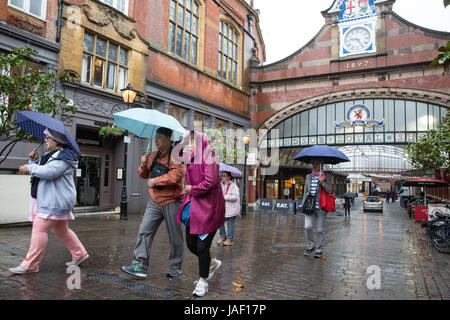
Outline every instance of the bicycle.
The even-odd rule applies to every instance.
[[[435,249],[442,253],[450,253],[450,214],[437,212],[435,214],[435,219],[430,220],[421,226],[427,228],[427,237]],[[443,201],[447,209],[450,209],[449,202]]]

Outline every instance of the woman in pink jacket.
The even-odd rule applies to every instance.
[[[225,218],[227,225],[227,233],[225,229],[225,224],[220,227],[220,237],[216,245],[233,246],[234,232],[234,227],[236,216],[240,215],[240,195],[238,186],[232,181],[232,176],[230,172],[223,171],[221,174],[221,184],[226,206],[225,214]]]
[[[216,233],[225,220],[225,203],[219,178],[219,165],[215,157],[214,152],[206,135],[203,133],[192,131],[184,135],[184,139],[179,145],[174,148],[175,154],[189,143],[189,152],[182,154],[181,160],[187,165],[186,170],[186,195],[182,204],[178,212],[177,220],[178,224],[182,221],[186,226],[186,242],[190,251],[198,257],[200,279],[194,283],[197,285],[192,293],[197,296],[204,296],[208,291],[208,280],[210,280],[214,273],[221,265],[221,261],[215,258],[211,260],[210,251],[211,244]]]

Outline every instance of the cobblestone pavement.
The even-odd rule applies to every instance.
[[[372,212],[362,213],[361,200],[357,200],[350,219],[344,219],[342,212],[329,213],[326,224],[326,245],[323,259],[302,256],[305,248],[304,227],[304,216],[260,211],[252,211],[236,220],[235,242],[233,247],[216,247],[217,235],[212,247],[212,256],[222,260],[222,266],[215,274],[209,285],[209,292],[204,299],[220,300],[225,299],[289,299],[405,299],[409,300],[450,299],[450,256],[437,252],[426,239],[425,230],[420,227],[420,223],[409,220],[404,210],[397,203],[385,204],[385,213]],[[10,275],[8,268],[19,265],[28,250],[32,226],[22,227],[0,228],[0,299],[99,299],[167,299],[171,300],[194,299],[192,292],[198,273],[197,259],[185,248],[182,275],[178,278],[167,278],[169,248],[166,228],[162,224],[153,243],[148,279],[141,280],[120,272],[120,267],[130,263],[142,215],[132,215],[125,221],[115,216],[101,216],[79,217],[70,224],[87,249],[91,257],[81,267],[81,289],[68,289],[66,284],[68,277],[64,263],[71,260],[69,252],[53,234],[49,235],[49,244],[39,273],[25,276]],[[374,273],[368,273],[367,267],[377,265],[381,272],[381,288],[369,290],[366,281]]]

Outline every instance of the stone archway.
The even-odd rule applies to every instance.
[[[328,93],[293,103],[268,118],[258,129],[266,129],[268,132],[279,123],[300,112],[327,104],[358,99],[401,99],[410,100],[438,105],[445,107],[450,106],[450,95],[445,93],[418,89],[407,88],[378,87],[380,88],[359,88]],[[266,136],[259,135],[258,147]]]

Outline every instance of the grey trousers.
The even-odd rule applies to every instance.
[[[169,257],[169,261],[171,269],[181,268],[183,257],[184,242],[181,227],[176,221],[177,214],[182,201],[180,200],[161,206],[157,204],[150,198],[147,204],[143,219],[140,225],[139,232],[137,238],[136,246],[134,250],[134,255],[133,264],[140,263],[146,268],[148,268],[151,249],[153,239],[159,227],[164,219],[166,226],[168,232],[171,249]]]
[[[305,234],[307,245],[307,249],[310,249],[314,247],[314,240],[313,223],[315,219],[317,223],[318,242],[316,251],[322,252],[323,250],[325,239],[325,223],[327,212],[321,209],[313,215],[305,215]]]

